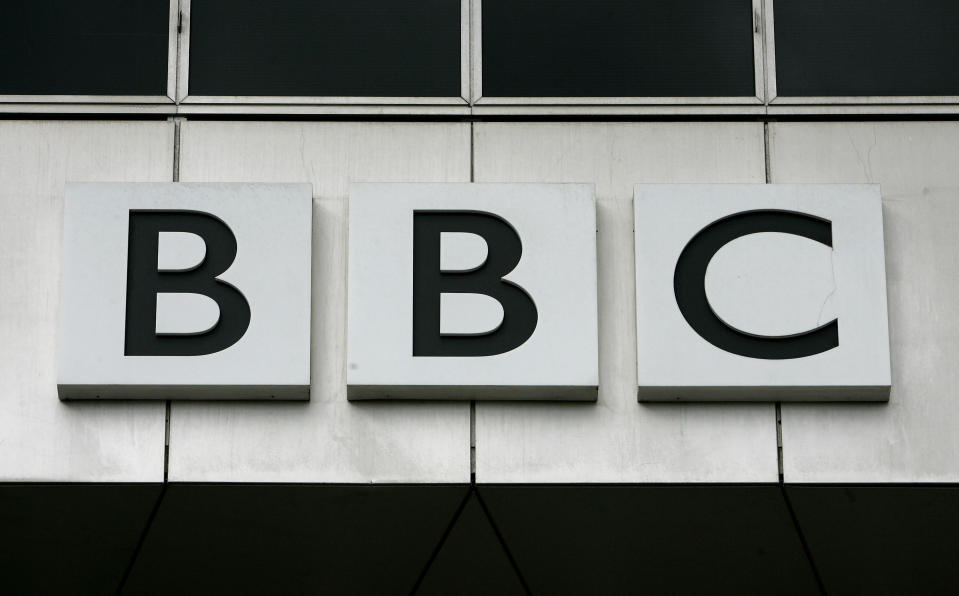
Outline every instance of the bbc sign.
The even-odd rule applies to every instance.
[[[879,187],[860,185],[636,185],[634,198],[638,398],[642,401],[887,401],[890,377],[881,205]],[[322,296],[323,287],[311,288],[312,200],[309,184],[68,184],[64,213],[58,389],[61,399],[309,399],[311,290]],[[350,399],[419,399],[596,400],[599,383],[595,201],[591,184],[354,184],[349,206],[347,393]]]

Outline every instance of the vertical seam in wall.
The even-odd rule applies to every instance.
[[[778,401],[775,404],[776,446],[777,468],[779,485],[783,485],[784,480],[783,450],[782,433],[782,403]],[[769,132],[769,122],[764,120],[763,125],[764,174],[765,183],[769,185],[772,181],[771,176],[770,141]]]
[[[171,400],[166,400],[165,409],[165,438],[164,451],[163,474],[163,482],[167,484],[169,475],[169,463],[170,441],[170,424],[172,404]]]
[[[777,450],[778,478],[780,485],[784,483],[783,447],[782,436],[782,417],[781,402],[776,402],[775,405],[776,430]]]
[[[184,119],[181,117],[175,117],[170,119],[174,122],[173,157],[173,167],[172,176],[173,182],[179,182],[180,178],[180,150],[181,126]]]
[[[764,153],[765,183],[768,184],[772,183],[771,176],[771,163],[770,148],[769,125],[768,118],[763,123],[763,133]]]
[[[470,405],[470,484],[475,486],[476,482],[476,400],[471,400]]]
[[[165,425],[164,448],[163,475],[163,481],[165,486],[169,478],[170,433],[171,425],[172,401],[166,399],[165,406]],[[174,183],[179,182],[180,176],[180,146],[182,118],[175,117],[170,119],[172,120],[174,127],[173,149],[172,180]]]
[[[471,399],[470,404],[470,482],[473,487],[476,483],[476,401]],[[470,183],[475,182],[474,122],[469,122],[470,150],[469,157],[470,163]]]
[[[782,403],[778,401],[775,404],[776,446],[778,480],[781,486],[784,481],[783,445],[782,436]],[[765,178],[765,183],[769,185],[772,181],[771,172],[769,121],[763,121],[763,128],[764,158]]]

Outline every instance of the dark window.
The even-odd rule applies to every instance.
[[[166,95],[170,0],[97,0],[93,2],[77,0],[1,0],[0,5],[0,94],[47,94]]]
[[[777,83],[777,95],[786,96],[959,95],[959,0],[776,0],[774,6]]]
[[[191,10],[189,93],[193,95],[303,96],[460,96],[460,0],[193,0]]]
[[[755,96],[751,0],[482,0],[483,96],[508,97],[551,96],[587,97],[592,96]]]

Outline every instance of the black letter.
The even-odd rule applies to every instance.
[[[677,262],[674,275],[674,292],[680,310],[689,324],[699,335],[720,349],[743,356],[762,359],[794,359],[822,353],[838,346],[838,321],[834,320],[819,327],[796,335],[771,337],[750,335],[728,325],[715,315],[710,306],[705,292],[705,275],[710,259],[728,242],[745,235],[762,232],[778,232],[801,236],[832,247],[831,222],[805,214],[781,211],[763,210],[739,213],[716,221],[699,232],[685,247]]]
[[[229,268],[236,256],[237,250],[236,238],[224,223],[211,215],[197,212],[156,210],[152,211],[130,211],[129,223],[128,272],[126,311],[125,356],[189,356],[209,354],[223,350],[234,344],[245,334],[250,322],[250,307],[244,296],[234,287],[215,278]],[[189,335],[156,333],[156,296],[160,293],[191,293],[205,295],[217,303],[220,313],[216,325],[206,332]],[[193,233],[201,237],[206,245],[206,253],[202,262],[192,270],[172,272],[158,271],[158,244],[160,231]]]
[[[515,268],[522,254],[522,246],[519,236],[507,222],[492,214],[472,212],[419,211],[414,213],[413,263],[413,356],[486,356],[504,353],[520,346],[532,335],[537,323],[538,314],[532,299],[522,288],[502,278]],[[504,311],[503,320],[499,327],[485,334],[472,336],[444,335],[440,333],[440,297],[441,293],[473,293],[487,295],[499,301]],[[442,232],[465,232],[480,235],[486,242],[489,251],[486,261],[476,270],[465,272],[443,272],[440,268],[440,240]]]

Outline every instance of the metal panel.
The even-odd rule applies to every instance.
[[[124,585],[116,594],[299,594],[409,594],[458,513],[468,489],[460,485],[406,486],[267,484],[172,484],[168,485]]]
[[[311,402],[298,404],[174,403],[171,411],[170,480],[184,481],[409,482],[465,482],[469,480],[469,405],[449,403],[349,403],[346,394],[346,279],[348,187],[351,182],[376,181],[460,182],[469,180],[470,143],[468,123],[361,123],[187,122],[181,127],[181,181],[211,181],[312,182],[314,191],[313,254],[312,381]]]
[[[959,222],[959,122],[866,122],[858,123],[770,123],[770,162],[773,182],[810,183],[881,183],[883,198],[892,367],[892,389],[888,405],[848,404],[784,404],[782,409],[785,481],[790,482],[952,482],[959,480],[959,403],[956,399],[959,376],[959,311],[955,308],[959,282],[959,240],[956,235]]]
[[[64,181],[170,181],[172,172],[174,125],[166,122],[122,122],[0,121],[0,284],[0,474],[2,480],[101,481],[159,481],[163,479],[164,405],[157,403],[98,403],[64,404],[56,398],[56,327]]]
[[[482,486],[477,491],[532,594],[567,595],[598,594],[658,594],[681,595],[722,594],[817,594],[816,581],[779,487],[739,485],[630,485],[566,486]]]
[[[153,483],[75,483],[57,484],[35,483],[2,483],[0,487],[0,523],[3,539],[0,543],[0,573],[3,577],[3,591],[9,594],[115,594],[133,557],[162,491],[161,485]]]
[[[887,401],[890,375],[880,189],[874,185],[636,185],[635,203],[638,381],[641,401]]]
[[[311,222],[312,194],[309,184],[191,184],[69,183],[65,192],[58,383],[60,399],[309,399],[310,357]],[[135,224],[134,218],[164,218],[165,224]],[[219,223],[222,236],[195,221]]]
[[[596,400],[597,391],[596,237],[594,192],[590,185],[556,184],[358,184],[352,186],[350,199],[348,396],[352,399],[469,399]],[[465,217],[474,222],[458,230],[461,235],[479,241],[478,253],[451,241],[447,233],[458,225],[448,219]],[[432,236],[414,220],[437,215],[447,221],[432,228],[445,230]],[[505,233],[481,226],[495,222]],[[435,262],[424,254],[435,245]]]
[[[563,123],[488,123],[475,125],[475,181],[490,182],[579,182],[596,184],[598,235],[600,383],[598,404],[550,404],[480,403],[476,406],[476,480],[483,482],[772,482],[778,479],[774,411],[772,404],[637,404],[632,194],[635,183],[764,182],[763,128],[759,123]]]
[[[829,486],[787,486],[785,490],[826,592],[830,594],[892,595],[901,594],[947,594],[953,592],[959,580],[959,568],[955,563],[955,538],[959,529],[959,486]]]

